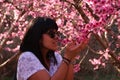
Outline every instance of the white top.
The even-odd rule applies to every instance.
[[[57,60],[58,64],[56,65],[55,66],[53,62],[50,63],[50,67],[49,71],[44,67],[36,56],[31,52],[25,52],[21,54],[18,61],[17,70],[17,80],[26,80],[32,75],[38,71],[41,70],[45,69],[50,75],[51,76],[53,76],[56,71],[60,65],[60,64],[62,60],[62,58],[60,54],[56,52],[55,51],[55,56]]]

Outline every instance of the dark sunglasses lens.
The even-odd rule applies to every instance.
[[[50,35],[51,38],[54,38],[55,36],[54,32],[53,34],[52,32]]]
[[[54,38],[55,36],[55,32],[52,32],[52,31],[48,33],[51,38]]]

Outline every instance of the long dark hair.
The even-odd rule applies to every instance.
[[[27,51],[32,51],[30,52],[34,53],[35,56],[39,59],[46,69],[48,69],[48,68],[45,63],[42,56],[40,48],[41,44],[40,46],[40,40],[42,39],[42,35],[48,31],[49,30],[53,29],[58,30],[58,27],[56,23],[53,19],[46,17],[38,17],[34,19],[33,19],[30,26],[29,27],[29,28],[26,33],[20,46],[20,51],[21,53]],[[53,58],[54,64],[57,64],[57,61],[54,54],[54,51],[50,50],[47,54],[46,58]]]

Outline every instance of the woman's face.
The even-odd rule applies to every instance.
[[[47,32],[48,33],[43,34],[42,40],[42,44],[44,49],[53,50],[54,51],[58,49],[58,43],[57,45],[58,42],[57,37],[58,37],[56,33],[58,32],[55,30],[51,30]]]

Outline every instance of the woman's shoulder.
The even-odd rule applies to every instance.
[[[19,57],[19,61],[21,59],[36,59],[37,61],[37,58],[32,52],[28,51],[24,52],[23,51]]]
[[[44,66],[41,63],[38,58],[35,56],[34,53],[28,51],[21,53],[21,55],[19,56],[19,59],[18,59],[18,64],[17,64],[17,76],[18,78],[24,78],[24,80],[27,80],[29,77],[38,71],[44,69],[45,69]],[[24,75],[23,74],[24,74]],[[22,80],[23,80],[23,79]]]
[[[29,51],[24,51],[26,52],[22,52],[20,56],[33,56],[33,53]]]
[[[60,53],[59,52],[55,52],[55,56],[58,57],[62,57]]]
[[[18,64],[21,64],[29,66],[28,65],[30,66],[28,67],[32,67],[35,66],[39,68],[37,69],[44,69],[44,67],[41,63],[41,61],[34,55],[35,54],[29,51],[27,51],[22,53],[21,53],[20,57],[19,55]],[[26,63],[27,63],[28,64],[26,64]]]
[[[62,55],[60,53],[56,52],[55,51],[55,56],[58,62],[61,62],[62,60]]]

